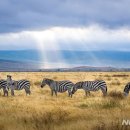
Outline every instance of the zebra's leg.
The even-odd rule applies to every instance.
[[[88,91],[89,97],[90,95],[90,91]]]
[[[85,90],[85,95],[88,96],[89,95],[90,97],[90,91]]]
[[[28,89],[24,88],[27,96],[28,93],[30,96],[31,93],[30,89]]]
[[[70,93],[69,97],[73,98],[72,97],[72,95],[74,94]]]
[[[51,90],[51,96],[53,96],[53,90]]]
[[[56,96],[57,96],[57,91],[56,90],[54,91]]]
[[[11,95],[14,96],[14,91],[15,90],[11,89]]]
[[[30,96],[31,92],[29,88],[27,91],[27,95],[28,93]]]
[[[8,96],[8,91],[6,90],[4,90],[4,96]]]
[[[4,95],[2,96],[6,96],[7,95],[8,97],[8,91],[7,90],[3,88],[3,91]]]
[[[101,90],[103,94],[103,96],[107,96],[107,86],[103,86],[102,88],[101,86]]]
[[[88,91],[85,90],[85,95],[88,96]]]
[[[71,95],[69,91],[68,92],[68,97],[70,97],[70,95]]]
[[[68,97],[71,97],[72,99],[72,93],[68,91]]]
[[[30,95],[31,93],[30,89],[28,94]]]

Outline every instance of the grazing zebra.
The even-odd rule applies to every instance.
[[[30,87],[30,82],[27,80],[19,80],[17,81],[13,81],[12,85],[14,90],[20,90],[25,89],[26,95],[29,94],[30,95],[31,94]]]
[[[124,95],[127,96],[128,96],[130,89],[130,82],[128,83],[127,83],[124,89]]]
[[[4,96],[8,96],[8,94],[7,81],[2,79],[0,81],[0,89],[3,89],[4,95]]]
[[[77,82],[74,86],[72,90],[72,94],[74,94],[78,89],[82,89],[85,90],[85,91],[86,97],[88,92],[90,95],[90,91],[98,91],[100,88],[104,96],[107,94],[107,86],[105,82],[106,81],[101,80],[97,80],[95,81],[86,81],[82,82],[84,81],[80,82]]]
[[[68,91],[68,96],[71,97],[72,97],[72,95],[71,90],[72,92],[71,88],[72,89],[74,85],[71,81],[55,81],[51,79],[45,79],[47,78],[43,79],[43,80],[41,84],[41,88],[42,88],[46,85],[48,85],[50,87],[51,91],[51,93],[52,97],[54,92],[57,97],[57,92],[63,93],[64,92]]]
[[[26,95],[29,94],[30,95],[31,94],[30,87],[30,82],[27,80],[20,80],[16,81],[12,80],[11,76],[8,75],[7,78],[8,84],[8,88],[12,89],[11,90],[11,95],[14,95],[14,90],[20,90],[25,89]]]

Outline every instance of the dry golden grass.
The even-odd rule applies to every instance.
[[[122,122],[122,119],[130,119],[130,95],[126,98],[123,97],[122,94],[125,84],[130,81],[129,76],[130,78],[130,73],[116,72],[107,73],[105,72],[64,72],[66,73],[61,72],[55,73],[57,72],[51,72],[45,73],[39,72],[14,72],[10,73],[0,72],[0,79],[6,79],[6,75],[8,74],[12,75],[13,79],[16,80],[23,79],[27,79],[31,81],[31,89],[32,93],[30,96],[26,96],[24,90],[20,91],[15,91],[15,95],[16,96],[12,97],[9,91],[9,97],[2,97],[3,92],[1,90],[0,101],[0,130],[125,130],[130,129],[130,126],[121,126]],[[58,97],[51,97],[50,90],[47,86],[44,88],[40,88],[40,83],[44,77],[51,78],[57,80],[66,80],[68,79],[75,83],[82,80],[82,81],[89,80],[101,79],[106,81],[108,88],[108,96],[103,97],[101,91],[95,92],[91,92],[90,96],[86,97],[84,91],[82,90],[77,91],[73,96],[73,98],[69,98],[66,93],[61,93],[63,94],[58,93]],[[126,75],[128,76],[121,76]]]

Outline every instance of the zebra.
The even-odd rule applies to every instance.
[[[130,89],[130,82],[128,83],[127,83],[124,89],[124,95],[127,96],[128,96]]]
[[[68,96],[71,97],[72,97],[72,95],[71,90],[72,92],[71,88],[72,89],[74,85],[71,81],[66,80],[62,81],[55,81],[51,79],[44,78],[41,84],[41,88],[42,88],[46,85],[48,85],[50,87],[51,91],[51,93],[52,97],[54,92],[57,97],[57,92],[63,93],[64,92],[68,91]]]
[[[30,95],[31,94],[30,87],[30,82],[29,81],[25,79],[16,81],[14,80],[12,80],[11,76],[7,75],[7,79],[8,83],[7,81],[8,88],[12,89],[11,90],[11,95],[14,96],[14,90],[20,90],[25,89],[26,95],[29,94]]]
[[[29,94],[30,95],[31,94],[30,87],[30,82],[29,81],[24,79],[24,80],[13,81],[12,85],[14,90],[20,90],[25,89],[26,95]]]
[[[107,94],[107,86],[105,82],[106,81],[100,80],[96,80],[94,81],[85,81],[77,82],[74,86],[72,90],[72,94],[74,94],[78,89],[82,89],[85,91],[86,97],[88,93],[90,96],[90,91],[97,91],[101,89],[102,92],[105,97]]]
[[[0,81],[0,89],[3,89],[4,95],[4,96],[8,96],[8,94],[7,81],[2,79]]]

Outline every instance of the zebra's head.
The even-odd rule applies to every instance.
[[[74,85],[71,90],[72,95],[73,94],[77,91],[77,87]]]
[[[41,88],[43,88],[46,84],[49,85],[50,85],[50,84],[53,80],[45,78],[44,78],[41,84]]]
[[[46,84],[46,79],[43,79],[41,84],[41,88],[43,88]]]
[[[12,80],[12,76],[11,75],[7,75],[7,80]]]
[[[125,86],[124,91],[124,96],[128,96],[130,89],[130,83],[129,83]]]
[[[72,89],[71,93],[74,94],[77,90],[82,88],[82,82],[77,82]]]
[[[17,88],[18,82],[13,80],[12,83],[13,88]]]
[[[7,89],[10,90],[8,89],[12,87],[12,76],[8,75],[7,76]]]

